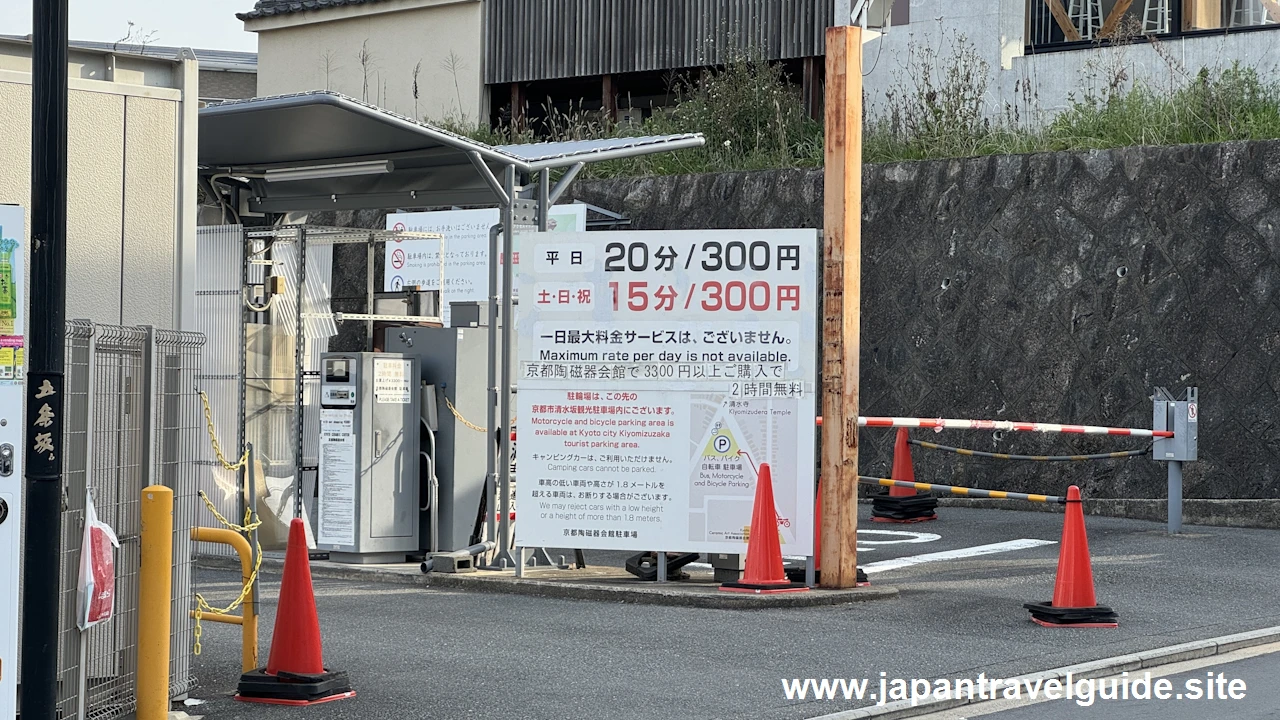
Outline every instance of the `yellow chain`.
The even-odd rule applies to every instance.
[[[260,544],[255,543],[256,562],[248,581],[244,583],[240,594],[236,600],[225,608],[216,608],[210,605],[200,593],[195,593],[196,602],[194,635],[195,641],[193,651],[196,656],[200,655],[202,650],[201,639],[202,634],[201,621],[203,613],[228,614],[240,607],[249,596],[258,577],[262,562],[262,552]],[[261,526],[263,522],[255,519],[255,514],[251,508],[246,509],[243,525],[235,524],[225,519],[202,490],[198,492],[200,498],[218,521],[228,528],[243,534],[252,541],[252,531]]]
[[[228,471],[237,471],[245,467],[248,461],[248,450],[246,450],[237,463],[233,464],[227,460],[217,439],[213,421],[211,408],[207,394],[203,391],[198,391],[203,405],[209,438],[213,449],[220,464]]]
[[[487,433],[488,430],[471,422],[464,418],[451,402],[447,396],[443,396],[447,407],[458,421],[469,429],[482,433]],[[515,425],[515,418],[512,418],[511,424]]]
[[[444,396],[446,405],[457,420],[462,424],[472,430],[482,433],[488,433],[487,429],[470,422],[464,418],[451,402],[447,396]]]

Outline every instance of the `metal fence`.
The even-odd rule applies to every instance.
[[[67,326],[65,504],[62,520],[58,715],[104,720],[130,715],[135,709],[140,548],[140,495],[144,486],[160,482],[175,490],[174,597],[171,619],[171,694],[177,697],[194,687],[191,662],[192,622],[189,617],[192,590],[190,529],[197,517],[196,477],[207,453],[198,433],[204,428],[193,384],[199,372],[203,335],[72,321]],[[112,619],[81,633],[76,624],[76,591],[86,500],[91,492],[97,516],[115,530],[121,546],[116,555],[115,610]]]
[[[313,515],[314,468],[318,463],[318,404],[312,400],[318,389],[319,360],[336,328],[329,307],[333,254],[331,246],[324,243],[308,244],[305,254],[305,284],[300,273],[299,251],[303,235],[299,227],[247,230],[239,225],[199,227],[197,234],[197,260],[202,270],[195,294],[199,330],[208,338],[197,385],[208,393],[215,430],[228,457],[240,455],[246,442],[252,443],[263,472],[271,509],[291,516],[297,493],[299,474],[306,512]],[[197,482],[226,518],[240,517],[244,511],[240,478],[211,461]],[[245,309],[245,289],[260,285],[271,275],[285,278],[284,290],[263,313]],[[200,554],[235,555],[229,547],[205,543],[196,548]],[[301,433],[297,422],[299,385],[305,401]],[[307,288],[299,308],[298,288]],[[299,383],[298,367],[304,371]]]
[[[240,433],[242,361],[241,272],[243,260],[243,228],[238,225],[199,227],[197,234],[197,263],[200,268],[195,293],[197,328],[206,338],[200,371],[195,378],[195,387],[206,392],[209,398],[215,432],[228,456],[238,455],[242,440]],[[239,481],[237,473],[227,470],[215,459],[199,460],[201,469],[198,485],[225,517],[238,521],[244,511],[238,495]],[[235,551],[228,546],[205,542],[196,549],[202,554],[235,557]]]

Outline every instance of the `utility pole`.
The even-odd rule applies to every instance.
[[[857,556],[859,368],[862,109],[862,28],[850,24],[850,2],[837,2],[837,26],[826,30],[824,221],[823,373],[821,489],[822,496],[820,586],[827,588],[851,588],[856,586]]]
[[[20,716],[25,720],[56,720],[60,542],[63,456],[66,228],[67,198],[68,68],[68,0],[33,0],[31,232],[29,307],[27,346],[25,462],[26,491],[22,607],[21,695]]]

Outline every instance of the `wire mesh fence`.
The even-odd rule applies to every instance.
[[[60,555],[59,717],[105,720],[128,716],[135,711],[140,551],[140,495],[146,484],[164,483],[175,493],[171,691],[176,697],[194,687],[191,663],[191,544],[188,530],[196,521],[196,483],[203,446],[198,442],[203,425],[193,382],[200,369],[201,335],[75,321],[68,323],[66,339],[66,443],[63,526]],[[91,497],[99,519],[113,528],[121,545],[115,556],[115,598],[112,618],[81,633],[77,625],[77,584],[86,502]]]
[[[191,561],[194,552],[189,528],[203,524],[200,514],[203,508],[197,494],[199,477],[211,454],[205,435],[202,404],[194,390],[200,372],[204,335],[156,329],[153,334],[151,366],[154,376],[154,409],[153,482],[174,490],[174,563],[172,583],[171,697],[190,692],[195,683],[191,665],[191,649],[194,642],[194,622],[188,612],[193,606],[193,579]]]

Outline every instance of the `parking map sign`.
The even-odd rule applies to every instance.
[[[519,546],[743,553],[751,520],[758,464],[770,463],[784,554],[811,555],[813,543],[817,276],[819,270],[816,230],[757,230],[564,233],[528,235],[519,274],[518,339],[518,409],[522,458],[517,493]]]

